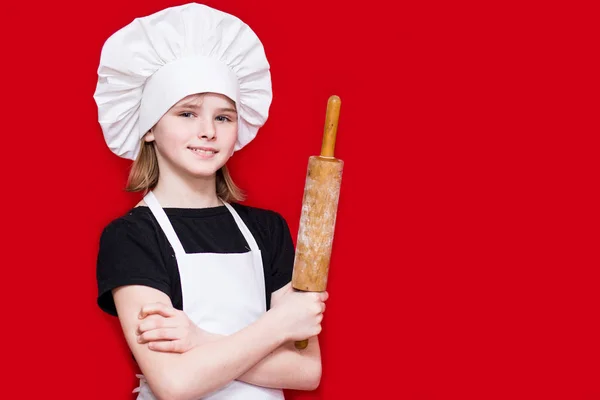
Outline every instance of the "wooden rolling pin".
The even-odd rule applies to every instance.
[[[328,100],[323,140],[320,156],[309,156],[307,174],[305,184],[293,271],[292,284],[293,288],[300,291],[321,292],[326,290],[329,269],[343,168],[343,161],[334,157],[334,153],[341,101],[338,96],[333,95]],[[305,349],[308,344],[308,339],[295,342],[296,349]]]

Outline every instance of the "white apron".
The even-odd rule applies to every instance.
[[[233,217],[250,248],[248,253],[186,253],[169,220],[152,191],[143,198],[164,232],[174,250],[181,280],[183,300],[183,310],[196,325],[210,332],[225,335],[230,335],[257,320],[266,310],[264,275],[261,253],[253,236],[235,210],[227,203],[223,202]],[[203,398],[213,400],[228,399],[261,400],[284,399],[283,390],[260,387],[236,380],[208,396]],[[137,400],[156,400],[142,374],[138,376],[141,385],[133,391],[139,393]]]

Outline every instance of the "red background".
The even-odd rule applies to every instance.
[[[249,194],[248,204],[277,210],[286,217],[295,238],[308,157],[319,152],[327,98],[336,93],[342,100],[336,155],[346,162],[328,288],[330,295],[322,336],[324,374],[320,388],[312,393],[289,392],[289,399],[391,398],[416,399],[600,399],[598,208],[598,14],[590,7],[578,2],[372,1],[353,4],[340,0],[303,2],[212,0],[208,4],[237,15],[251,25],[263,41],[271,64],[274,94],[271,117],[255,141],[231,160],[233,177]],[[96,306],[95,257],[101,228],[137,202],[138,196],[123,192],[129,164],[110,153],[101,136],[93,95],[101,46],[107,37],[132,19],[178,3],[174,1],[108,1],[91,3],[17,2],[2,5],[2,103],[3,223],[2,336],[4,369],[1,398],[35,398],[54,394],[60,398],[133,399],[134,371],[116,319],[103,314]]]

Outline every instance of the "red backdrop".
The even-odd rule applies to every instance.
[[[351,3],[339,0],[305,2],[213,0],[207,4],[235,14],[249,23],[262,39],[272,66],[274,96],[270,119],[255,141],[231,160],[233,177],[249,194],[248,204],[275,209],[285,216],[295,237],[297,233],[307,159],[319,151],[327,98],[336,93],[342,101],[336,152],[345,165],[328,290],[331,294],[321,336],[324,371],[320,389],[310,393],[288,392],[289,399],[395,398],[408,399],[600,399],[600,359],[598,311],[598,148],[593,137],[598,135],[598,25],[592,9],[578,3],[518,2],[384,2]],[[109,153],[101,135],[93,99],[98,59],[105,38],[132,19],[178,3],[174,1],[108,1],[91,3],[17,2],[3,5],[2,121],[3,203],[3,364],[8,371],[0,388],[3,398],[39,398],[40,393],[75,399],[133,399],[134,369],[116,319],[102,314],[96,305],[95,258],[101,228],[137,202],[139,196],[123,193],[129,163]]]

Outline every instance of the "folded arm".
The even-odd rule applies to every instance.
[[[304,390],[313,390],[318,387],[321,377],[321,359],[318,336],[310,337],[308,346],[302,350],[297,350],[292,342],[285,343],[269,354],[237,379],[252,384],[265,387]],[[272,307],[278,306],[282,298],[292,290],[290,283],[272,294],[271,303]]]
[[[317,338],[327,293],[310,295],[293,293],[289,284],[272,295],[272,308],[251,325],[229,336],[210,335],[210,339],[197,341],[198,344],[184,352],[154,351],[142,339],[148,332],[138,336],[144,312],[140,312],[145,304],[153,303],[166,305],[172,309],[170,299],[163,293],[155,289],[143,286],[125,286],[114,290],[113,295],[125,337],[153,393],[160,399],[192,399],[204,396],[220,388],[235,379],[263,387],[314,390],[319,384],[321,373],[320,349]],[[308,347],[303,350],[296,350],[292,341],[310,337]],[[202,331],[189,322],[198,332]]]

